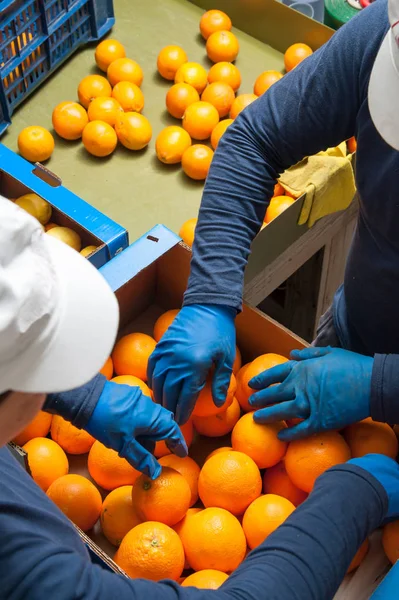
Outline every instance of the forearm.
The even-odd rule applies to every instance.
[[[376,354],[374,359],[371,388],[370,415],[373,419],[380,422],[385,422],[393,424],[399,423],[399,355],[386,355]]]

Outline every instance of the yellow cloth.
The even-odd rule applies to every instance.
[[[316,221],[322,217],[335,212],[346,209],[350,204],[355,194],[356,188],[351,160],[353,155],[346,155],[346,144],[344,142],[338,146],[309,157],[284,172],[278,181],[293,197],[298,198],[305,192],[306,196],[298,223],[300,225],[307,223],[310,228]]]

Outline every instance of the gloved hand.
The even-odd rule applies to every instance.
[[[254,420],[258,423],[267,423],[275,421],[302,417],[302,422],[292,427],[280,431],[278,435],[281,440],[289,441],[306,437],[314,433],[334,429],[339,429],[370,416],[370,399],[373,358],[336,348],[319,348],[311,347],[301,350],[296,350],[291,353],[292,360],[272,368],[253,378],[249,383],[250,387],[258,391],[250,397],[249,402],[254,409],[266,407],[254,412]]]
[[[355,465],[369,472],[374,478],[378,480],[387,493],[388,499],[388,511],[386,517],[388,519],[397,519],[399,516],[399,466],[396,461],[386,456],[378,454],[369,454],[362,457],[349,460],[347,464]]]
[[[149,359],[148,372],[148,382],[153,391],[155,400],[174,413],[178,423],[183,424],[189,419],[199,393],[205,384],[208,373],[213,366],[215,367],[212,382],[212,394],[215,405],[220,406],[224,403],[230,380],[235,356],[235,310],[225,306],[196,304],[183,307],[159,343]]]
[[[180,430],[171,413],[155,403],[148,397],[143,394],[140,388],[111,382],[106,382],[97,404],[85,429],[94,437],[108,447],[118,452],[119,456],[126,458],[133,467],[154,479],[158,477],[161,471],[161,467],[156,459],[152,454],[156,441],[165,440],[170,451],[181,457],[185,457],[187,453],[187,446]]]

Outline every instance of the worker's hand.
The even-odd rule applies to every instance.
[[[259,390],[250,397],[249,403],[255,409],[254,420],[258,423],[268,423],[279,420],[302,418],[302,422],[279,432],[279,439],[286,441],[302,438],[318,432],[341,428],[370,416],[370,399],[373,358],[336,348],[319,348],[311,347],[303,350],[296,350],[291,353],[291,360],[268,370],[250,380],[249,385],[255,390]]]
[[[94,437],[108,447],[118,452],[119,456],[126,458],[133,467],[154,479],[160,475],[161,467],[158,462],[152,454],[156,441],[164,440],[170,451],[181,457],[187,456],[187,447],[181,432],[171,413],[153,402],[149,397],[144,395],[139,387],[134,387],[106,381],[102,394],[85,429]]]
[[[148,372],[148,382],[153,391],[155,400],[174,413],[178,423],[183,424],[189,419],[199,393],[204,386],[210,369],[214,367],[212,386],[213,402],[220,407],[225,401],[230,381],[235,354],[235,310],[225,306],[196,304],[183,307],[158,344],[149,361]]]

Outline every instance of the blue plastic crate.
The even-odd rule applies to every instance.
[[[11,122],[11,115],[16,107],[78,48],[89,41],[98,40],[110,30],[115,22],[113,6],[113,0],[0,0],[0,136]]]

